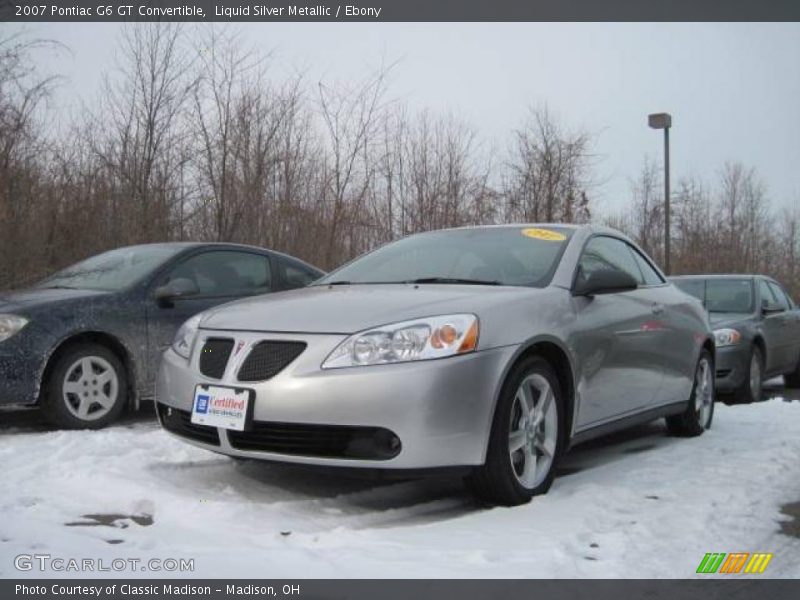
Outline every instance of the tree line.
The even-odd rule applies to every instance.
[[[796,202],[791,206],[774,209],[769,202],[766,183],[753,168],[738,162],[727,162],[707,180],[694,176],[680,178],[671,196],[671,265],[674,274],[709,273],[760,273],[769,275],[782,282],[796,300],[800,294],[800,228],[800,209]],[[664,256],[664,211],[662,170],[656,162],[646,159],[636,180],[632,182],[630,207],[623,213],[605,217],[605,223],[629,234],[652,256],[659,260]]]
[[[663,241],[658,165],[647,161],[624,215],[602,217],[595,208],[593,136],[564,127],[546,108],[532,109],[500,152],[486,144],[475,127],[454,115],[414,109],[387,96],[387,80],[393,67],[385,65],[360,82],[309,82],[304,75],[274,77],[273,57],[245,47],[235,33],[211,25],[189,37],[179,24],[136,24],[121,30],[115,67],[105,75],[98,102],[85,101],[78,116],[54,128],[59,112],[47,103],[61,81],[41,73],[32,57],[51,42],[26,40],[13,35],[0,39],[0,265],[0,289],[24,286],[61,267],[103,250],[129,244],[182,240],[228,241],[255,244],[287,252],[327,270],[383,243],[416,232],[445,227],[504,222],[570,222],[605,221],[627,231],[658,259]],[[771,273],[797,291],[797,213],[775,214],[769,209],[765,185],[752,169],[734,163],[724,167],[719,183],[710,189],[696,180],[682,180],[677,189],[673,263],[679,271],[755,271]]]

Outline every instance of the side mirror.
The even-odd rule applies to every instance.
[[[592,296],[600,294],[606,294],[623,292],[637,289],[638,283],[631,275],[624,271],[613,269],[603,269],[591,273],[588,277],[581,281],[577,282],[573,290],[573,295],[578,296]]]
[[[155,299],[161,304],[170,304],[174,299],[195,295],[199,293],[199,289],[193,280],[186,278],[177,278],[162,286],[155,289],[154,294]]]
[[[769,315],[784,312],[785,308],[777,304],[771,302],[765,299],[762,299],[762,314],[766,316]]]

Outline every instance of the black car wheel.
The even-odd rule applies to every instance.
[[[516,505],[528,502],[533,496],[547,492],[553,482],[556,465],[564,449],[564,401],[558,380],[551,366],[541,357],[532,356],[521,361],[513,370],[505,384],[495,412],[485,464],[474,471],[467,479],[467,484],[478,497],[492,504]]]
[[[795,370],[791,372],[784,375],[785,386],[789,388],[800,388],[800,361],[798,361],[798,365],[796,366]]]
[[[762,352],[758,345],[753,345],[747,365],[748,370],[740,388],[734,391],[732,399],[734,403],[749,403],[761,400],[763,384],[763,379],[764,361]]]
[[[124,366],[114,353],[102,345],[87,343],[71,346],[59,355],[50,371],[43,391],[42,408],[45,417],[55,426],[66,429],[100,429],[117,419],[124,409],[127,398],[127,379]]]

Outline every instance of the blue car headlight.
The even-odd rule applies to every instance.
[[[28,319],[17,315],[9,314],[0,314],[0,342],[7,340],[18,332],[27,325]]]
[[[478,318],[471,314],[455,314],[430,317],[394,323],[361,332],[350,336],[335,348],[322,364],[323,369],[366,366],[417,361],[442,358],[474,351],[477,347],[479,328]]]

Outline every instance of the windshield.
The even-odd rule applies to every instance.
[[[41,282],[37,287],[44,288],[64,288],[115,291],[123,290],[147,275],[181,250],[180,246],[158,245],[136,246],[117,249],[103,253],[66,268]]]
[[[684,291],[693,295],[703,301],[706,308],[709,312],[724,313],[750,313],[753,309],[753,287],[751,279],[718,279],[694,279],[676,280],[675,284]]]
[[[459,283],[542,287],[548,284],[573,231],[567,228],[499,227],[439,231],[411,236],[387,245],[348,264],[318,281],[316,285],[337,284],[393,283]]]
[[[753,288],[752,281],[748,279],[714,279],[707,281],[705,305],[709,312],[735,313],[750,313],[753,309]]]

